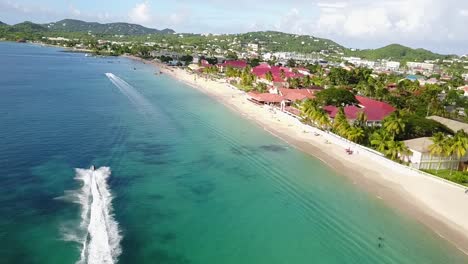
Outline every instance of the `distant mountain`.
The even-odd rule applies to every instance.
[[[26,22],[19,23],[8,27],[8,31],[13,32],[32,33],[43,32],[47,31],[47,28],[46,28],[41,25],[37,24],[28,21],[24,21]]]
[[[373,49],[354,51],[350,51],[349,54],[350,55],[373,60],[378,59],[407,60],[405,61],[416,60],[427,60],[442,59],[450,56],[438,54],[424,49],[413,49],[402,45],[396,44],[392,44],[378,49]]]
[[[174,30],[170,29],[159,30],[145,27],[140,25],[127,23],[114,23],[102,24],[95,22],[87,22],[78,20],[70,19],[65,19],[60,21],[42,25],[51,31],[62,32],[90,32],[96,34],[124,35],[135,35],[158,34],[171,34],[176,32]]]
[[[1,20],[0,22],[0,26],[9,26],[7,24],[2,22]]]

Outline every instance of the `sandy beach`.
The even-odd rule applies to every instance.
[[[199,90],[216,99],[244,117],[252,120],[269,132],[285,141],[298,149],[319,159],[352,183],[367,191],[397,210],[414,218],[421,223],[427,226],[443,238],[449,241],[462,251],[468,255],[468,196],[462,186],[428,175],[393,162],[379,155],[351,142],[346,141],[335,136],[303,124],[296,119],[278,110],[274,110],[267,106],[260,106],[247,101],[245,93],[222,81],[209,80],[194,75],[182,69],[169,67],[151,62],[165,74],[173,78]],[[353,155],[349,155],[344,151],[347,147],[355,151]],[[142,61],[138,58],[132,58]]]

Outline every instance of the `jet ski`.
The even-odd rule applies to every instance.
[[[93,171],[97,170],[96,169],[94,165],[93,165],[89,168]]]

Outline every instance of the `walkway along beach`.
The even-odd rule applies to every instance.
[[[409,168],[389,160],[375,152],[366,148],[343,139],[333,134],[324,132],[304,124],[295,118],[285,113],[267,106],[260,106],[246,100],[245,93],[226,83],[202,78],[179,68],[172,68],[152,62],[158,68],[165,74],[201,91],[221,102],[246,118],[253,120],[267,131],[280,138],[295,147],[319,159],[357,185],[369,192],[375,194],[377,198],[382,199],[390,206],[416,219],[433,230],[440,236],[446,239],[468,255],[468,197],[463,186],[455,184]],[[355,153],[351,156],[345,152],[348,147]],[[143,61],[142,59],[129,57],[138,60]]]

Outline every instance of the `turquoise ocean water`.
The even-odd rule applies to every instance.
[[[207,96],[165,76],[156,76],[150,66],[120,58],[97,58],[26,44],[0,43],[0,263],[100,263],[116,261],[120,263],[269,263],[340,263],[373,264],[378,263],[423,264],[468,263],[465,256],[420,224],[387,207],[383,202],[360,190],[313,158],[296,150]],[[110,168],[111,174],[106,178],[106,168],[94,172],[84,170],[76,172],[74,168],[88,168],[92,165]]]

